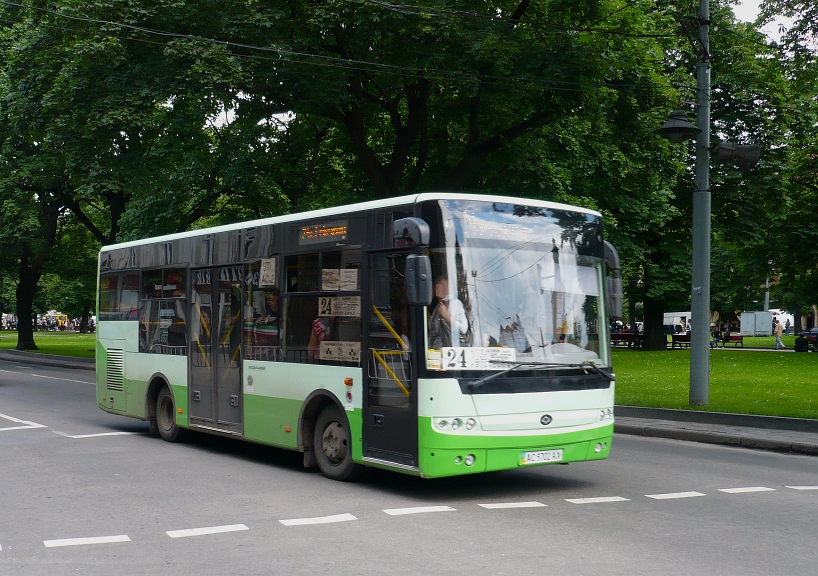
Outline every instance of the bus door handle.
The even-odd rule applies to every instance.
[[[383,427],[385,417],[383,416],[385,415],[378,414],[374,414],[373,417],[374,417],[373,422],[374,427]]]

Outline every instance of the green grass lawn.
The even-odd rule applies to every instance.
[[[708,406],[693,408],[689,406],[689,384],[690,354],[688,349],[648,352],[620,348],[613,351],[614,370],[616,374],[616,404],[645,407],[706,410],[710,411],[807,418],[818,418],[818,353],[794,353],[733,350],[729,348],[711,352],[711,369]]]
[[[735,413],[811,418],[818,418],[818,353],[790,353],[735,350],[729,347],[711,352],[711,373],[708,406],[693,408],[689,406],[689,370],[690,354],[688,349],[649,352],[620,348],[613,349],[613,360],[616,377],[616,403],[622,405],[663,408],[690,409]],[[94,334],[36,332],[34,341],[40,348],[39,353],[89,358],[94,358]],[[772,348],[775,340],[771,337],[745,338],[745,348]],[[16,348],[17,332],[0,331],[0,350]],[[782,338],[786,346],[792,347],[794,336]]]
[[[95,334],[81,334],[70,332],[34,332],[34,341],[40,350],[31,352],[46,354],[88,358],[95,358]],[[15,349],[17,344],[17,333],[12,331],[0,331],[0,350]]]

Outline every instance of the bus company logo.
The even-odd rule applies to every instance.
[[[546,426],[550,424],[553,420],[551,416],[546,414],[547,415],[543,415],[540,419],[540,423],[544,426]]]

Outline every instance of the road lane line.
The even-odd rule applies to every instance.
[[[0,414],[0,418],[3,418],[15,423],[19,424],[23,424],[23,426],[19,426],[0,428],[0,431],[6,431],[24,429],[47,428],[47,426],[40,424],[28,421],[26,421],[10,416],[4,414]]]
[[[786,486],[784,487],[796,490],[818,490],[818,486]]]
[[[59,380],[77,383],[80,383],[92,385],[96,385],[96,382],[92,382],[84,381],[69,379],[61,377],[55,377],[43,375],[35,374],[32,373],[28,375],[39,378]]]
[[[321,517],[308,518],[292,519],[280,520],[280,522],[286,526],[313,525],[318,524],[324,524],[349,521],[357,520],[357,518],[351,514],[347,513],[337,515]]]
[[[58,547],[82,545],[101,544],[123,542],[129,542],[130,538],[126,535],[119,535],[115,536],[93,537],[49,540],[44,541],[45,547]]]
[[[763,492],[768,491],[775,491],[775,489],[766,487],[756,486],[758,487],[727,488],[729,489],[719,489],[719,491],[732,494],[741,493]]]
[[[522,508],[545,507],[547,506],[542,503],[534,501],[528,502],[518,502],[498,503],[494,503],[478,504],[478,506],[488,509],[501,509]]]
[[[617,497],[595,497],[591,498],[584,498],[566,499],[567,502],[578,504],[607,503],[629,501],[629,498]]]
[[[443,512],[456,511],[456,509],[446,506],[423,506],[419,507],[414,507],[391,509],[384,509],[383,512],[390,515],[401,515],[421,513]]]
[[[98,437],[107,436],[130,435],[134,435],[137,433],[131,432],[126,432],[122,431],[118,432],[111,432],[91,434],[79,435],[72,435],[62,432],[56,430],[52,430],[54,433],[66,438],[77,439],[91,438]]]
[[[233,525],[228,525],[209,527],[168,531],[166,532],[169,537],[174,538],[179,538],[224,533],[248,530],[249,529],[245,524],[237,524]]]
[[[670,493],[660,494],[646,495],[646,497],[659,500],[668,499],[690,498],[693,497],[705,496],[705,494],[698,492],[692,491],[687,492]]]

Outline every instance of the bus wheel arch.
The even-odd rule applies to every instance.
[[[304,466],[309,467],[319,467],[322,473],[329,478],[344,481],[351,481],[359,478],[364,468],[352,461],[352,436],[348,419],[337,398],[322,391],[316,391],[305,400],[299,421],[299,450],[304,450]]]
[[[304,453],[304,467],[311,468],[318,466],[313,449],[314,441],[314,433],[315,427],[318,417],[327,405],[335,405],[340,408],[336,399],[324,391],[314,391],[304,401],[299,418],[298,429],[298,450]]]

